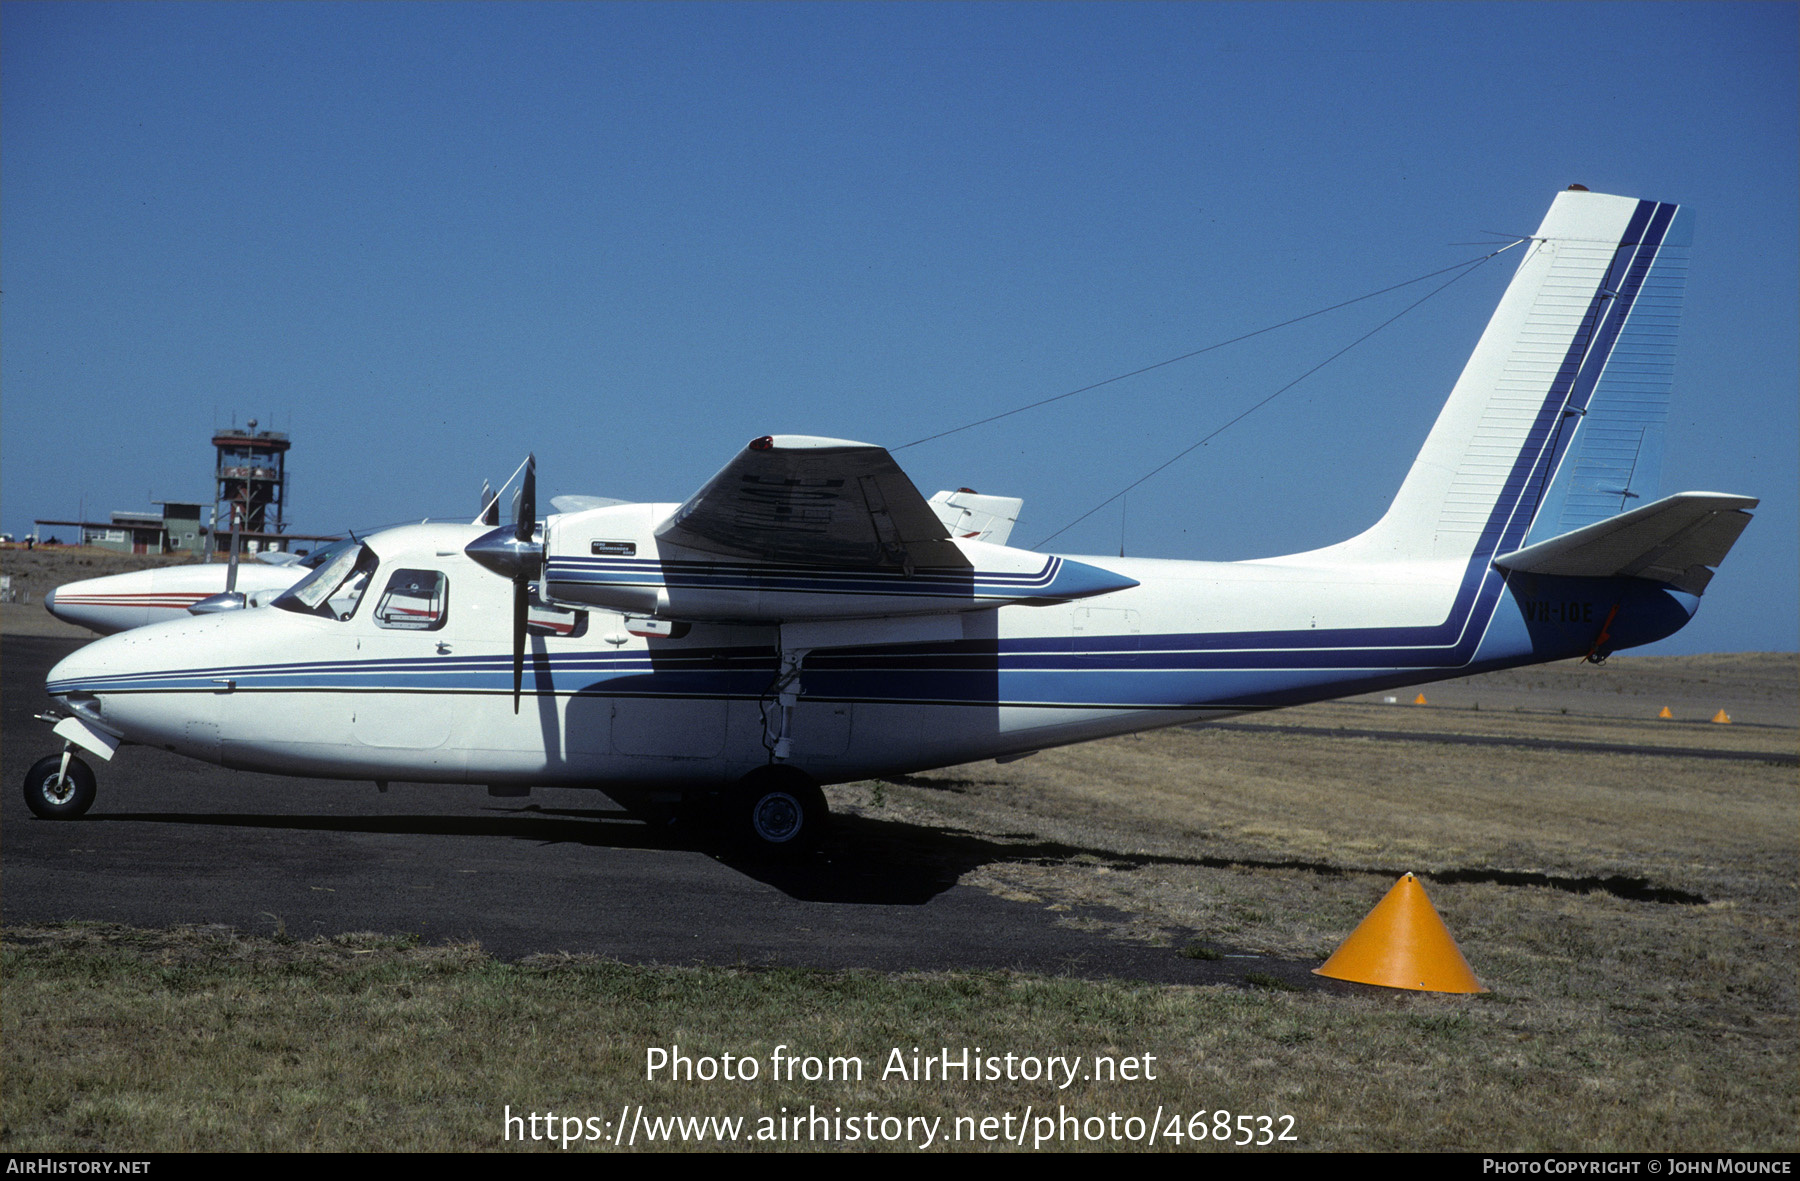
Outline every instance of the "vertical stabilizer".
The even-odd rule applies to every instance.
[[[1690,215],[1671,204],[1572,190],[1558,194],[1448,400],[1389,510],[1377,525],[1343,547],[1359,558],[1379,560],[1484,559],[1653,501],[1672,372],[1674,341],[1691,235]]]

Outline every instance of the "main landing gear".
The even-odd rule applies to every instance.
[[[48,756],[34,764],[25,779],[23,787],[26,803],[35,816],[45,819],[75,819],[86,813],[94,801],[96,794],[96,779],[88,765],[68,751],[61,754]]]
[[[752,771],[727,790],[721,801],[725,835],[734,848],[752,855],[785,859],[799,856],[817,848],[824,835],[830,817],[827,802],[817,783],[804,773],[785,765],[769,765]]]

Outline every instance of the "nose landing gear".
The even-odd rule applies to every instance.
[[[96,780],[93,772],[85,762],[74,756],[71,748],[58,755],[47,756],[33,765],[25,778],[23,789],[27,805],[35,816],[43,819],[64,820],[78,818],[88,811],[96,797]]]

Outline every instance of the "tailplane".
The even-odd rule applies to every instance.
[[[1747,510],[1760,503],[1753,498],[1689,491],[1540,542],[1495,559],[1493,564],[1506,571],[1578,577],[1633,577],[1663,583],[1698,597],[1712,579],[1712,568],[1721,562],[1751,519]]]

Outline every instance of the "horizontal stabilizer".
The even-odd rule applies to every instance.
[[[954,538],[983,541],[998,545],[1005,545],[1022,509],[1022,498],[981,495],[965,488],[954,491],[939,491],[931,497],[929,504]]]
[[[1511,571],[1575,577],[1634,577],[1665,583],[1690,594],[1700,595],[1713,575],[1711,569],[1722,561],[1752,517],[1747,511],[1760,503],[1756,498],[1701,492],[1678,493],[1614,517],[1582,527],[1494,559],[1494,566]]]

